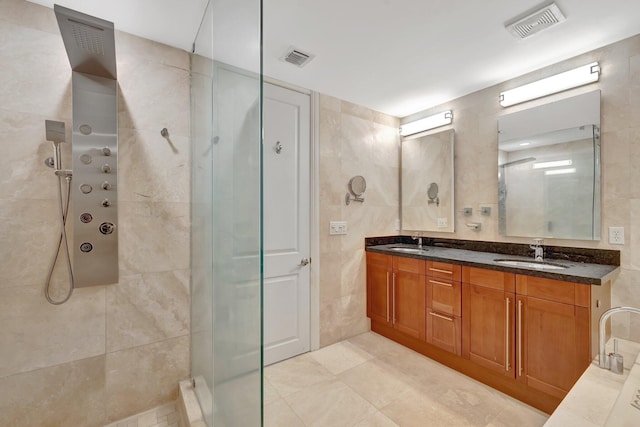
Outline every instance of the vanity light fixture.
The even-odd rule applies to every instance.
[[[565,169],[561,169],[551,170],[545,171],[545,175],[556,175],[567,174],[571,174],[576,172],[576,168],[569,168]]]
[[[542,97],[597,81],[599,80],[600,68],[598,62],[594,62],[589,64],[543,79],[512,89],[502,92],[499,97],[499,102],[502,107],[506,107]]]
[[[537,169],[548,168],[566,166],[571,166],[572,162],[571,158],[566,160],[562,160],[545,162],[534,163],[533,165],[533,169]]]
[[[452,123],[452,111],[448,110],[434,115],[401,125],[400,130],[400,136],[407,136],[422,132]]]

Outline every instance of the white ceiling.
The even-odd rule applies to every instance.
[[[504,29],[505,22],[545,3],[538,0],[320,0],[264,0],[264,73],[268,76],[330,95],[392,115],[402,117],[631,36],[640,33],[640,0],[555,0],[568,20],[525,40],[517,40]],[[117,29],[187,50],[191,48],[208,0],[57,0],[59,4],[114,22]],[[302,69],[279,60],[290,45],[315,54],[315,58]],[[226,0],[213,0],[218,22],[225,21],[219,4]],[[53,0],[29,0],[52,7]],[[235,3],[255,4],[256,0],[235,0]],[[244,31],[237,24],[230,31]],[[253,19],[242,24],[256,26]],[[227,41],[231,42],[236,38],[234,34]],[[242,48],[237,53],[242,58]]]

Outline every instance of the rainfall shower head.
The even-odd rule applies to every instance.
[[[115,49],[114,24],[111,22],[56,5],[54,5],[54,10],[66,50],[68,55],[72,70],[83,73],[117,80]]]

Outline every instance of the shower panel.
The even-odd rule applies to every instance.
[[[73,278],[75,287],[111,284],[118,282],[118,241],[117,188],[118,152],[117,97],[117,79],[114,31],[113,23],[55,5],[54,10],[72,70],[72,110],[73,118],[72,141],[72,181],[70,194],[71,206],[69,213],[69,223],[73,229]]]

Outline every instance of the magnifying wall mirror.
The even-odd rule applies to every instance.
[[[429,197],[428,203],[435,203],[437,207],[438,206],[439,206],[440,201],[439,200],[438,194],[439,190],[437,183],[433,182],[429,185],[429,187],[427,193],[428,199]]]
[[[364,198],[362,196],[366,190],[366,179],[362,176],[358,175],[351,178],[348,183],[348,188],[350,193],[346,193],[345,197],[345,201],[346,205],[349,205],[351,201],[364,202]],[[355,197],[350,197],[353,195]]]

